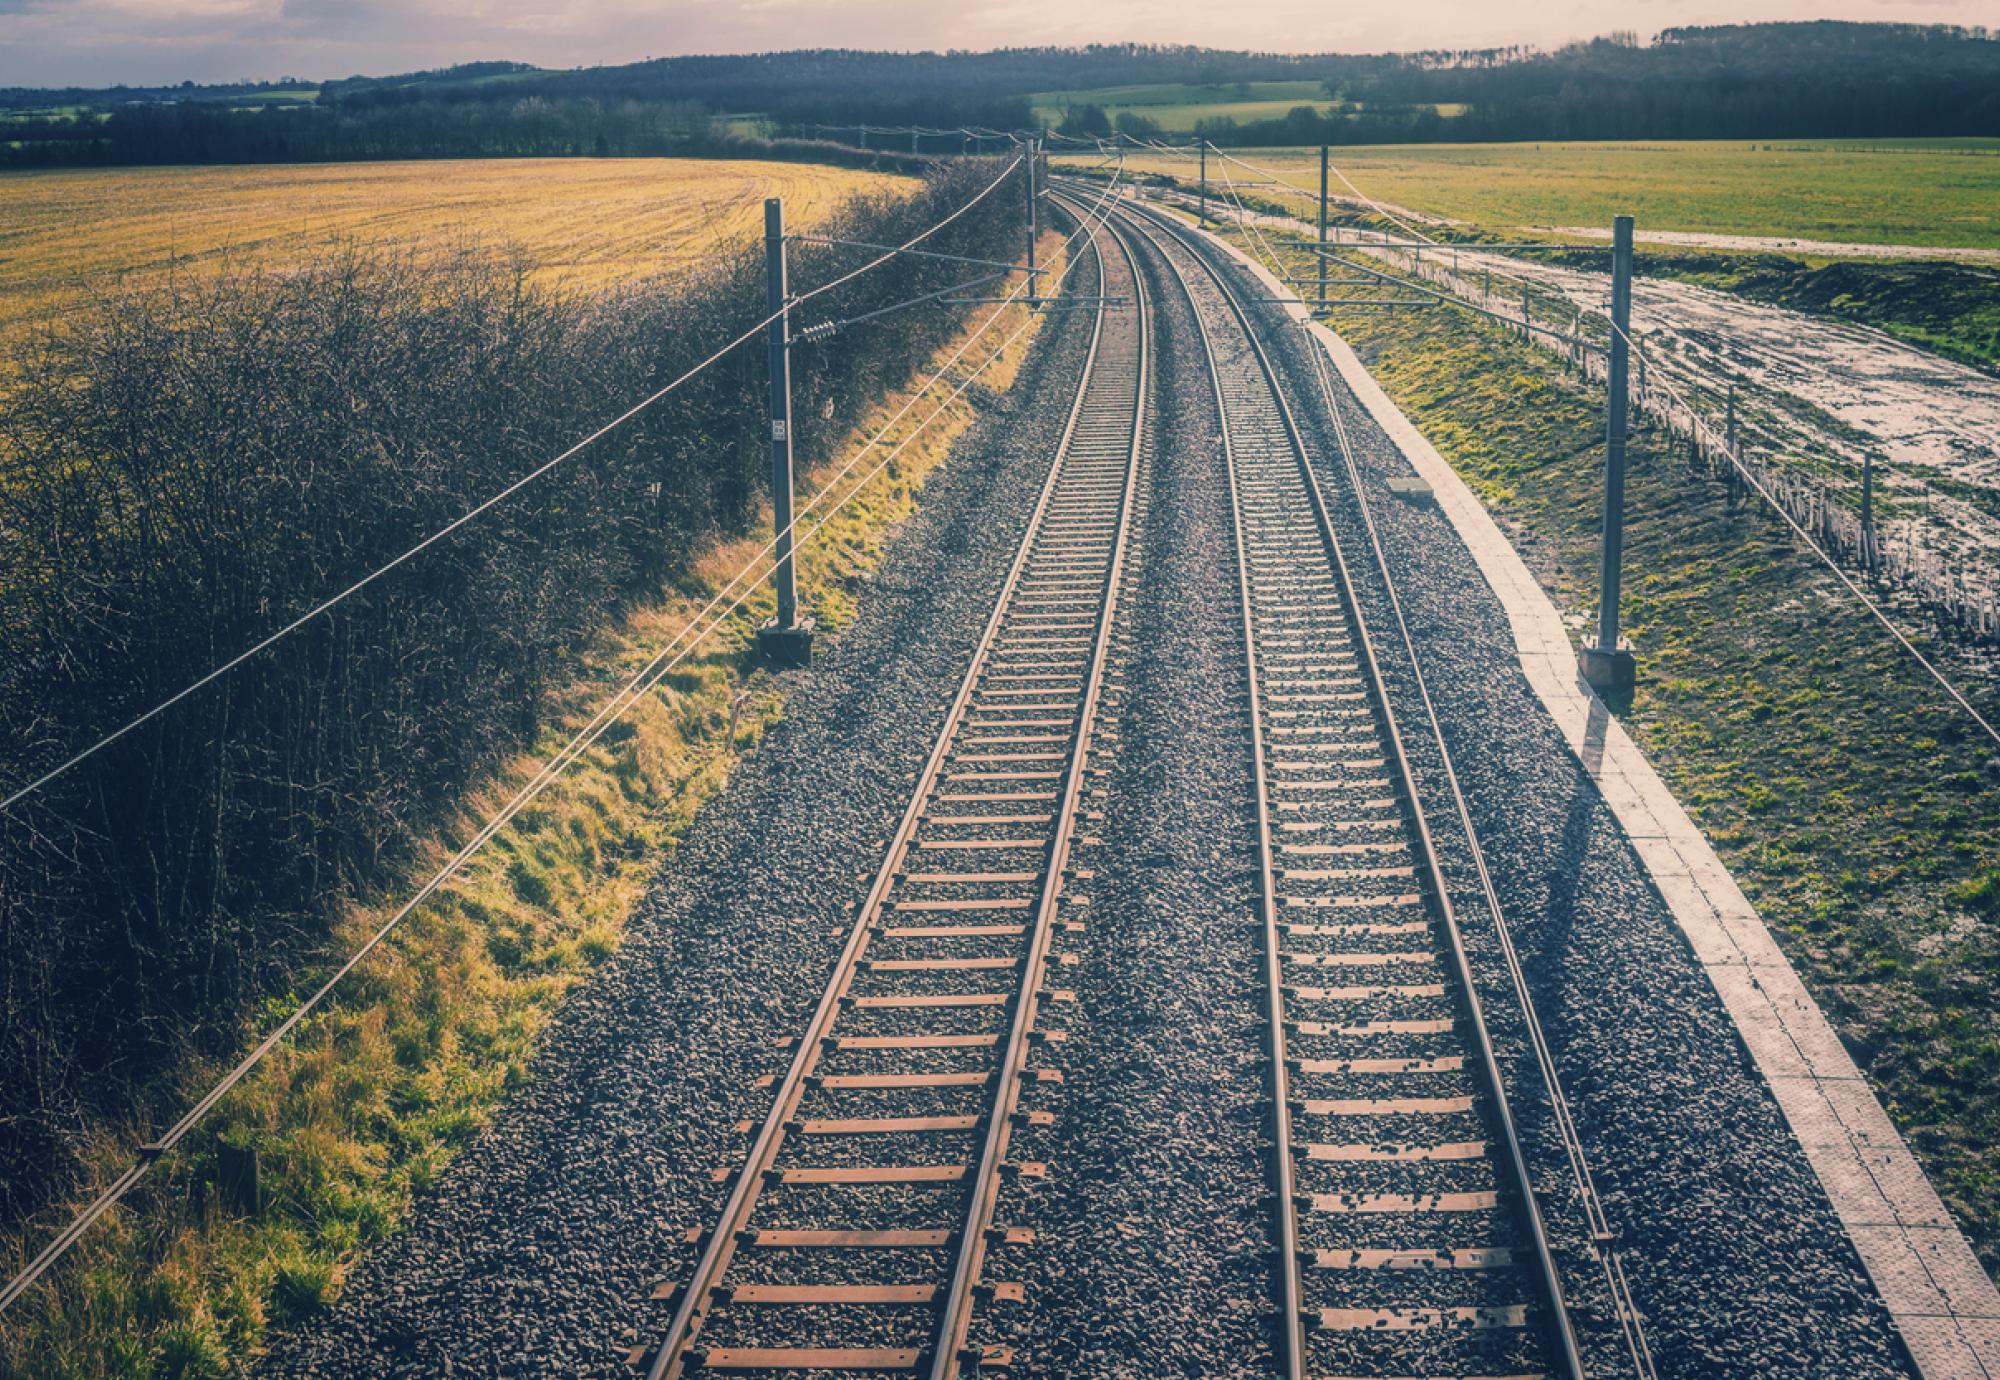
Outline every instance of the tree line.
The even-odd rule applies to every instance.
[[[317,100],[245,106],[256,94],[235,88],[95,99],[79,114],[50,114],[47,93],[0,93],[21,115],[6,125],[0,163],[274,161],[459,156],[743,153],[731,118],[753,113],[767,128],[795,132],[814,125],[975,125],[1024,131],[1035,127],[1030,94],[1143,83],[1231,84],[1259,80],[1314,80],[1333,111],[1306,104],[1273,121],[1210,120],[1201,131],[1219,144],[1289,144],[1624,138],[1902,137],[2000,134],[2000,40],[1981,28],[1823,22],[1668,29],[1646,46],[1624,33],[1543,53],[1514,48],[1376,55],[1266,54],[1138,44],[939,53],[885,53],[839,50],[680,58],[562,72],[499,63],[324,84]],[[1082,103],[1066,119],[1112,122]]]
[[[1343,82],[1335,93],[1361,106],[1361,116],[1404,121],[1414,139],[1515,140],[1529,139],[1914,137],[2000,134],[2000,41],[1983,29],[1824,21],[1670,29],[1642,48],[1631,35],[1605,38],[1494,65],[1408,66],[1391,75]],[[1463,113],[1431,120],[1436,104],[1465,106]]]
[[[238,1052],[258,1006],[320,971],[341,907],[395,877],[484,772],[535,740],[579,647],[624,608],[674,584],[709,541],[749,531],[767,487],[762,344],[740,349],[567,464],[0,816],[0,1218],[14,1220],[71,1183],[74,1147],[105,1122],[161,1125],[173,1068]],[[433,260],[349,252],[300,272],[254,273],[117,298],[49,327],[0,368],[0,794],[14,788],[239,652],[659,388],[765,313],[762,249],[731,253],[702,276],[579,295],[537,290],[505,262],[468,248]],[[884,389],[901,381],[957,328],[957,309],[936,306],[889,314],[836,344],[796,350],[793,377],[800,465],[822,462]],[[856,240],[898,243],[962,205],[997,172],[989,161],[934,165],[915,196],[856,199],[826,230]],[[815,301],[814,312],[837,320],[948,286],[958,265],[904,256]],[[1018,245],[1021,197],[1000,189],[930,243],[948,254],[1011,259]],[[793,280],[802,290],[858,263],[857,250],[797,245]]]
[[[906,171],[922,167],[889,153],[861,160],[837,143],[805,138],[772,139],[736,134],[696,103],[523,95],[503,104],[428,100],[357,106],[269,106],[249,111],[200,102],[128,105],[104,115],[92,112],[20,118],[0,127],[11,139],[0,143],[0,166],[100,166],[357,161],[437,158],[667,156],[770,158],[852,164]]]

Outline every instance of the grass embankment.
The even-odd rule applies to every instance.
[[[1892,141],[1826,140],[1785,142],[1681,141],[1351,146],[1334,149],[1334,161],[1372,197],[1482,231],[1511,234],[1528,227],[1608,226],[1616,214],[1632,214],[1642,231],[1676,231],[1963,248],[2000,248],[2000,138]],[[1318,149],[1230,150],[1317,196]],[[1127,170],[1188,178],[1192,166],[1185,157],[1127,157]],[[1212,191],[1222,179],[1210,154]]]
[[[1979,731],[1754,500],[1732,511],[1722,485],[1690,475],[1682,458],[1642,433],[1633,448],[1625,554],[1625,617],[1642,673],[1626,725],[1731,868],[1871,1079],[1990,1271],[2000,1261],[2000,1006],[2000,764]],[[1394,399],[1500,519],[1561,610],[1581,624],[1594,614],[1601,477],[1601,396],[1503,330],[1444,309],[1393,314],[1346,313],[1334,322]],[[1991,718],[2000,704],[1992,676],[1970,688]]]
[[[771,615],[769,592],[763,588],[356,972],[331,1009],[310,1019],[234,1094],[189,1145],[160,1163],[148,1185],[96,1229],[0,1329],[0,1377],[220,1377],[236,1374],[259,1349],[268,1327],[308,1316],[334,1298],[358,1253],[396,1231],[414,1198],[527,1079],[538,1039],[565,993],[611,955],[649,882],[699,809],[783,709],[778,687],[746,659],[756,624]],[[800,582],[811,612],[827,630],[847,623],[889,532],[915,509],[921,485],[979,414],[979,399],[1010,387],[1038,326],[1020,339],[871,482],[859,484],[872,459],[832,490],[838,513],[800,552]],[[430,842],[404,885],[352,913],[335,948],[351,949],[661,646],[669,643],[763,543],[754,536],[713,548],[674,595],[638,612],[588,650],[541,745],[466,802],[458,827]],[[212,1191],[215,1140],[259,1149],[267,1206],[253,1217],[226,1210]],[[1010,308],[884,439],[887,447],[916,432],[940,401],[1028,317]],[[844,461],[917,390],[918,379],[883,400],[841,452]],[[126,1163],[140,1134],[106,1137],[94,1156],[106,1180]],[[297,999],[272,1000],[257,1027],[272,1025]],[[833,480],[831,468],[803,479],[801,498]],[[1047,236],[1044,259],[1060,269],[1059,237]],[[190,1101],[215,1069],[189,1074]]]
[[[501,245],[533,265],[536,283],[588,289],[688,265],[710,250],[762,235],[762,197],[784,196],[789,229],[809,229],[853,195],[914,182],[884,174],[804,164],[645,158],[453,160],[344,164],[0,172],[0,336],[56,314],[90,291],[146,284],[173,270],[212,272],[224,266],[280,269],[321,256],[330,242],[353,242],[384,250],[420,250],[466,238]]]

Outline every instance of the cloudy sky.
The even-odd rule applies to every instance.
[[[1218,6],[1206,0],[987,0],[962,10],[945,0],[0,0],[0,85],[100,85],[390,73],[497,57],[557,67],[624,62],[650,56],[826,46],[910,49],[1114,41],[1189,42],[1217,47],[1348,52],[1529,43],[1550,45],[1619,28],[1649,34],[1668,26],[1753,19],[1841,18],[1973,24],[1994,22],[1993,0],[1615,0],[1609,5],[1566,0],[1404,0],[1392,6],[1343,0],[1258,0],[1254,5]]]

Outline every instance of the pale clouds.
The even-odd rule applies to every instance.
[[[85,85],[380,74],[486,59],[512,59],[548,66],[588,65],[697,52],[735,52],[807,47],[968,48],[1120,41],[1195,43],[1222,48],[1355,52],[1533,43],[1548,46],[1618,28],[1650,33],[1674,25],[1810,18],[1991,23],[1993,0],[1616,0],[1610,5],[1553,0],[1507,5],[1484,0],[1408,0],[1392,6],[1351,0],[1260,0],[1254,5],[1218,7],[1208,0],[1001,0],[959,7],[928,0],[378,0],[0,0],[0,85]]]

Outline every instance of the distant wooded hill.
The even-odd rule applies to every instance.
[[[270,161],[447,156],[631,154],[704,151],[753,128],[785,135],[812,124],[1033,127],[1030,95],[1141,84],[1317,82],[1326,99],[1269,120],[1206,119],[1199,128],[1219,144],[1624,138],[1901,137],[2000,134],[2000,40],[1982,28],[1825,22],[1668,29],[1647,46],[1621,34],[1545,52],[1516,48],[1371,55],[1291,55],[1140,45],[902,54],[833,50],[651,60],[622,66],[556,71],[498,62],[388,77],[252,86],[1,92],[5,157],[17,163]]]

